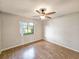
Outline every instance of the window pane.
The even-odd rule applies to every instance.
[[[29,23],[29,26],[33,26],[34,24],[33,23]]]
[[[32,23],[20,22],[20,26],[21,30],[20,30],[23,35],[33,34],[34,32],[34,24]]]

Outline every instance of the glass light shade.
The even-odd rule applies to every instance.
[[[40,16],[41,19],[45,19],[45,16]]]

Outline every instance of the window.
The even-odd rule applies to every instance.
[[[34,33],[34,24],[32,22],[28,23],[24,22],[20,22],[20,26],[21,30],[20,31],[22,35],[29,35]]]

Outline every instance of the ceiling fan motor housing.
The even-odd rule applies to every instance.
[[[40,11],[44,14],[45,14],[46,8],[41,8]]]

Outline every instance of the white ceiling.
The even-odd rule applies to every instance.
[[[36,14],[35,12],[34,14],[34,9],[39,8],[40,4],[42,6],[43,5],[47,5],[45,6],[51,7],[52,11],[56,11],[56,14],[54,15],[53,16],[65,14],[74,12],[78,12],[79,10],[79,0],[0,0],[0,11],[1,11],[14,14],[22,16],[32,16]]]

